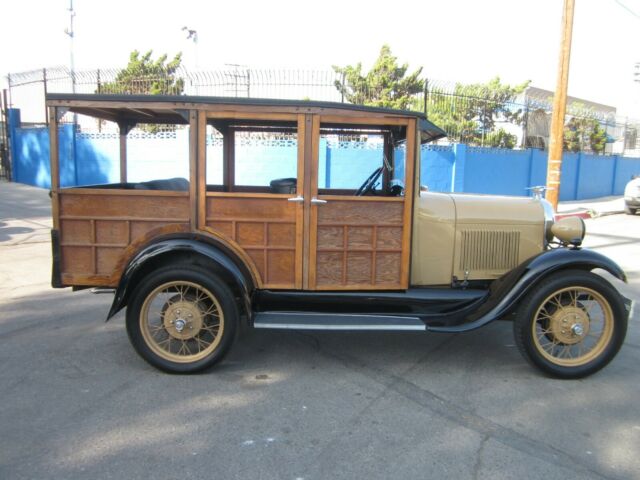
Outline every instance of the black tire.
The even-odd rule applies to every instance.
[[[637,208],[633,208],[628,206],[629,205],[625,205],[624,210],[627,215],[635,215],[637,211]]]
[[[528,294],[519,307],[514,324],[515,343],[523,356],[534,366],[551,376],[563,379],[575,379],[585,377],[594,373],[606,366],[615,356],[623,344],[627,331],[628,314],[622,297],[612,285],[602,277],[591,272],[579,270],[571,270],[554,274],[545,280]],[[585,317],[573,316],[590,325],[592,320],[583,300],[579,301],[576,293],[574,303],[566,306],[555,307],[558,313],[550,311],[556,304],[552,301],[567,295],[571,298],[572,292],[596,292],[598,296],[592,297],[591,304],[597,305],[602,312],[602,336],[594,341],[593,349],[574,358],[555,357],[552,352],[569,350],[576,349],[581,352],[591,327],[585,328],[587,334],[582,341],[583,332],[576,335],[571,326],[567,330],[557,331],[571,314],[560,313],[560,308],[568,312],[580,314],[579,309],[584,310]],[[551,321],[560,337],[554,337],[550,351],[546,350],[542,344],[546,335]],[[578,332],[584,327],[581,322]],[[562,340],[570,342],[564,344]]]
[[[168,373],[195,373],[207,369],[224,358],[233,343],[238,329],[239,313],[235,298],[228,286],[213,274],[198,266],[181,267],[167,266],[150,273],[136,286],[128,305],[126,315],[126,325],[129,338],[136,352],[151,365]],[[181,308],[180,304],[184,306],[183,310],[193,312],[198,322],[196,326],[197,334],[192,333],[186,329],[183,322],[179,332],[177,325],[169,326],[167,322],[174,324],[173,318],[187,316],[179,310],[171,310],[173,320],[169,320],[169,308]],[[149,327],[149,313],[154,302],[163,304],[163,298],[168,298],[160,310],[154,310],[160,315],[154,316],[160,323]],[[172,352],[172,341],[185,348],[184,354]],[[198,351],[192,355],[187,355],[185,345],[189,345],[189,354],[197,347]],[[157,332],[166,338],[161,341],[155,341]],[[176,338],[172,336],[181,334],[192,338]],[[201,346],[206,344],[210,337],[209,346],[200,351]],[[189,323],[187,328],[194,328]]]

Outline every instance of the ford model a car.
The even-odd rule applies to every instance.
[[[99,287],[116,291],[109,318],[125,307],[127,332],[136,351],[152,365],[169,372],[196,372],[219,362],[230,349],[242,321],[255,328],[463,332],[476,329],[496,320],[512,320],[516,343],[525,358],[548,374],[565,378],[583,377],[605,366],[621,348],[627,328],[628,304],[607,279],[591,271],[600,268],[625,282],[625,274],[614,262],[599,254],[579,247],[586,231],[580,218],[555,221],[550,205],[543,199],[435,193],[421,187],[421,144],[443,137],[445,133],[418,113],[331,103],[192,97],[81,95],[48,95],[50,125],[53,216],[53,287]],[[119,125],[120,178],[84,187],[60,188],[58,121],[65,112],[90,116]],[[134,140],[127,137],[132,126],[148,124],[174,124],[185,140],[174,162],[160,162],[158,151],[141,147],[143,167],[136,167],[129,153]]]

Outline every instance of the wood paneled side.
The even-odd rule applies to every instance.
[[[61,266],[61,273],[96,273],[93,268],[92,251],[92,246],[67,246],[62,247]]]
[[[384,225],[391,224],[402,225],[402,216],[404,204],[401,202],[373,202],[342,200],[330,200],[328,196],[321,197],[327,200],[328,204],[318,207],[318,224],[361,225]]]
[[[121,220],[100,220],[95,221],[96,243],[105,244],[129,245],[129,226],[127,221]]]
[[[169,227],[175,230],[189,230],[189,198],[187,192],[176,195],[164,195],[168,192],[151,192],[142,196],[138,190],[132,196],[125,192],[114,192],[106,197],[103,190],[98,193],[91,191],[85,193],[80,189],[60,192],[60,235],[61,273],[64,284],[78,285],[113,286],[117,284],[128,249],[132,244],[140,243],[147,239],[150,232]]]
[[[189,198],[187,192],[175,197],[171,196],[157,195],[153,192],[148,195],[130,195],[126,193],[109,195],[107,199],[103,196],[90,194],[84,195],[73,194],[68,196],[64,191],[60,193],[60,216],[81,216],[87,218],[98,218],[102,217],[115,218],[129,217],[134,218],[150,218],[162,220],[169,219],[177,219],[189,222]]]
[[[403,224],[404,204],[403,199],[393,198],[383,201],[378,198],[369,200],[362,197],[354,197],[322,196],[328,202],[317,207],[317,230],[315,276],[315,289],[403,289],[403,280],[401,270],[404,228]]]
[[[215,232],[233,241],[243,249],[253,262],[265,288],[297,288],[296,276],[300,255],[301,241],[296,224],[299,205],[286,200],[292,195],[250,194],[228,194],[208,193],[206,201],[206,226]]]

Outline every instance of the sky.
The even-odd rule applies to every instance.
[[[75,66],[77,70],[125,66],[132,49],[172,54],[182,51],[186,68],[213,69],[230,63],[256,67],[323,69],[360,62],[367,67],[373,63],[382,44],[388,44],[401,62],[408,62],[411,68],[422,66],[424,75],[438,80],[482,83],[496,76],[511,84],[531,80],[533,86],[554,90],[556,82],[562,9],[562,0],[416,0],[368,1],[324,0],[315,2],[280,0],[264,1],[164,0],[75,0]],[[640,118],[640,82],[634,82],[634,64],[640,61],[640,0],[576,0],[569,84],[569,95],[617,107],[619,115]],[[64,31],[68,26],[69,0],[4,0],[1,29],[0,72],[4,80],[7,73],[69,64],[69,40]],[[181,29],[185,26],[198,31],[197,49]]]

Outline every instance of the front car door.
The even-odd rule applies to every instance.
[[[306,205],[309,232],[307,273],[304,287],[312,290],[391,290],[408,288],[415,149],[415,118],[393,117],[353,117],[325,115],[314,115],[312,125],[312,148]],[[364,184],[367,179],[371,180],[368,190]]]

